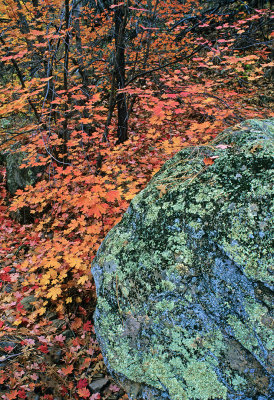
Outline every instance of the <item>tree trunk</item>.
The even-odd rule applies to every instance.
[[[126,95],[124,92],[119,92],[119,89],[124,89],[125,85],[125,29],[127,21],[128,11],[128,6],[122,5],[115,8],[114,18],[115,30],[115,44],[114,71],[116,84],[116,88],[118,92],[116,99],[116,101],[118,112],[118,120],[117,137],[118,135],[117,143],[121,143],[125,142],[128,138],[128,113]],[[115,0],[115,4],[119,4],[119,0]]]
[[[70,8],[70,0],[65,0],[65,27],[66,31],[64,47],[64,57],[63,80],[63,88],[66,92],[67,96],[69,96],[68,91],[68,77],[69,57],[70,35],[69,31],[70,11],[69,6]],[[63,156],[63,166],[67,164],[68,158],[68,154],[67,143],[69,139],[68,122],[68,112],[69,108],[67,103],[65,103],[64,110],[64,114],[63,129],[60,133],[60,137],[63,139],[62,148],[61,152]],[[68,102],[69,104],[69,99]]]

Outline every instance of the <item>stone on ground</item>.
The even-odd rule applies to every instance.
[[[26,163],[24,161],[28,154],[20,150],[20,145],[18,144],[12,147],[11,151],[6,153],[6,171],[7,189],[13,196],[18,189],[23,189],[29,185],[35,185],[39,179],[39,174],[43,173],[45,169],[45,166],[30,166],[22,168],[21,165]],[[37,155],[37,162],[42,162],[43,156],[41,155]]]

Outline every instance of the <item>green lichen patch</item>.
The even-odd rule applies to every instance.
[[[183,376],[186,382],[188,398],[198,398],[202,400],[206,400],[214,398],[217,399],[222,399],[226,398],[227,390],[223,384],[219,382],[215,373],[207,368],[205,363],[193,361],[189,363],[185,371]]]

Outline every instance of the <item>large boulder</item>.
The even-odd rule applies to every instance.
[[[95,329],[107,366],[112,374],[125,388],[131,399],[170,400],[197,400],[218,399],[241,400],[273,400],[273,310],[272,306],[273,280],[273,262],[271,242],[273,238],[273,159],[274,119],[264,120],[250,120],[225,131],[209,146],[195,147],[182,150],[166,163],[144,190],[135,197],[120,223],[109,232],[92,264],[92,272],[95,279],[98,300],[95,316]]]

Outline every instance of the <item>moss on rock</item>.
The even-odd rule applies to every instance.
[[[273,155],[274,119],[261,121],[250,120],[225,131],[210,145],[182,150],[164,165],[144,190],[135,197],[120,223],[110,231],[100,248],[92,266],[98,297],[98,302],[95,317],[95,329],[108,367],[115,377],[127,388],[130,398],[157,400],[168,399],[172,400],[247,399],[270,399],[273,395],[271,376],[273,372],[273,355],[271,294],[273,290],[273,263],[271,241],[273,237]],[[205,165],[203,159],[214,156],[212,165]]]

